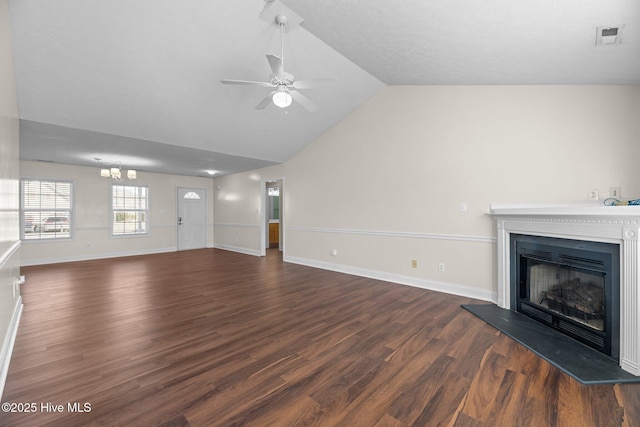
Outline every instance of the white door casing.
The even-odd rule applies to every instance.
[[[279,251],[284,253],[285,247],[284,226],[285,222],[284,213],[284,189],[285,181],[284,177],[261,181],[260,215],[261,219],[261,235],[260,256],[266,256],[266,250],[269,246],[269,213],[267,197],[268,188],[270,183],[276,183],[280,187],[279,206],[280,219],[279,220]]]
[[[206,213],[207,209],[206,194],[206,190],[202,189],[184,188],[178,188],[177,195],[178,199],[177,204],[178,208],[177,217],[177,242],[178,250],[185,250],[206,248]]]

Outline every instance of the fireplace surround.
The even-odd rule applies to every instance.
[[[613,261],[615,287],[611,301],[615,306],[610,309],[610,313],[620,313],[608,322],[614,326],[609,345],[609,355],[614,358],[622,369],[636,376],[640,375],[640,294],[639,283],[640,261],[640,206],[605,206],[598,202],[578,202],[574,203],[515,203],[491,205],[491,215],[496,219],[498,252],[497,258],[498,293],[497,306],[516,311],[519,303],[519,281],[512,263],[514,247],[513,242],[515,236],[538,237],[591,244],[603,243],[619,248],[619,259]],[[592,299],[597,298],[598,281],[589,268],[569,280],[586,281]],[[557,289],[535,290],[536,293],[545,292],[540,301],[545,300],[543,306],[551,310],[562,311],[556,303],[560,298],[556,293],[565,291]],[[598,328],[598,317],[605,316],[594,309],[581,307],[570,315],[583,318]],[[542,267],[535,274],[549,274]]]

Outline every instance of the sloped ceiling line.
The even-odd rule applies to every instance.
[[[407,1],[280,0],[282,4],[305,19],[300,26],[286,35],[287,71],[301,79],[337,77],[337,84],[305,92],[320,108],[312,114],[295,104],[283,110],[271,105],[261,112],[253,108],[265,95],[261,88],[224,86],[219,80],[234,77],[261,81],[271,74],[264,55],[281,50],[277,26],[260,18],[265,0],[232,0],[175,2],[168,0],[137,0],[129,2],[94,0],[60,0],[53,2],[10,0],[14,60],[21,127],[21,158],[90,166],[108,153],[143,159],[129,168],[206,177],[207,168],[228,174],[286,161],[387,85],[601,84],[640,85],[640,2],[633,0],[602,1],[590,0],[539,0],[495,0],[489,2],[461,0]],[[622,43],[606,47],[594,45],[597,26],[625,24]]]

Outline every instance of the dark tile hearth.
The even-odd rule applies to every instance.
[[[493,304],[480,304],[476,305],[462,305],[462,307],[486,322],[583,384],[603,384],[640,382],[640,378],[620,368],[614,360],[599,352],[577,341],[522,314],[509,310],[501,308]]]

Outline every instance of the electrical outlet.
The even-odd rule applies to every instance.
[[[590,189],[588,193],[588,200],[599,200],[599,190],[597,189]]]
[[[610,187],[609,192],[609,197],[616,198],[620,198],[621,196],[621,188],[619,187]]]
[[[440,262],[438,264],[438,271],[441,272],[445,272],[445,264],[446,263]]]
[[[415,259],[411,261],[411,267],[413,268],[417,268],[417,259],[416,261]]]

